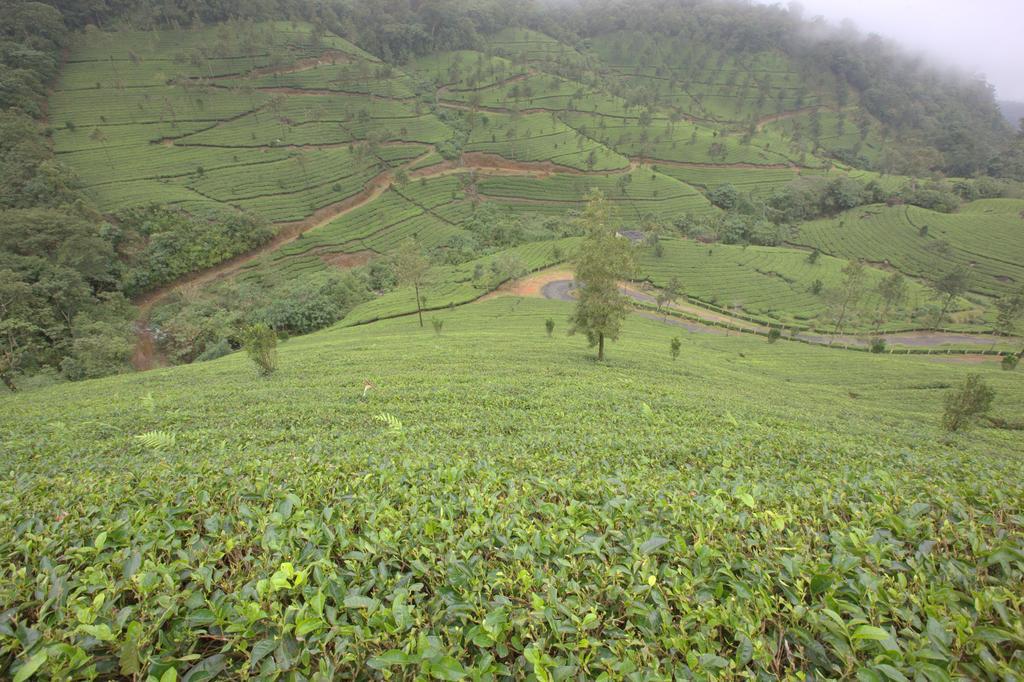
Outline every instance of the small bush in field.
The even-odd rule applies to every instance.
[[[943,427],[947,430],[953,432],[968,428],[974,419],[983,415],[988,411],[995,396],[994,390],[987,385],[979,375],[969,375],[960,387],[954,389],[945,396],[945,409],[942,420]]]
[[[257,324],[248,327],[244,332],[242,338],[243,347],[250,358],[256,366],[260,376],[269,376],[277,370],[277,336],[275,331],[267,325]]]

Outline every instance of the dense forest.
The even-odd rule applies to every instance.
[[[864,108],[885,127],[886,150],[877,170],[924,178],[993,176],[1024,181],[1024,138],[1005,124],[988,83],[936,70],[884,40],[807,21],[799,11],[765,6],[693,0],[645,0],[546,5],[518,0],[419,2],[412,0],[362,0],[309,2],[305,0],[222,0],[214,3],[179,0],[74,0],[46,3],[15,0],[0,7],[0,334],[0,377],[11,386],[15,374],[51,371],[73,379],[96,376],[123,368],[133,340],[131,299],[147,289],[222,260],[270,239],[274,232],[259,215],[231,213],[200,217],[161,208],[104,213],[82,192],[75,174],[58,161],[51,148],[56,123],[48,118],[47,93],[59,72],[63,55],[74,33],[99,27],[105,30],[193,27],[228,20],[302,19],[321,32],[340,35],[387,63],[400,66],[424,54],[460,48],[488,50],[489,35],[509,26],[538,30],[586,53],[590,43],[614,31],[642,36],[628,48],[647,67],[685,79],[706,65],[707,55],[672,64],[657,43],[710,45],[735,55],[777,49],[809,69],[827,65],[841,105],[851,87]],[[886,196],[836,180],[809,201],[805,191],[792,191],[730,217],[700,223],[700,229],[733,235],[734,239],[770,244],[778,241],[778,223],[806,219]],[[299,302],[342,289],[346,300],[363,299],[377,284],[368,280],[320,283],[313,290],[288,292]],[[658,93],[642,85],[608,78],[614,91],[632,106],[653,108]],[[600,63],[553,63],[550,70],[591,84],[606,79]],[[924,185],[901,199],[933,208],[949,202],[945,196]],[[260,319],[280,318],[281,301],[267,300],[247,314]],[[839,160],[866,168],[866,159],[835,156]],[[290,324],[294,332],[309,330],[304,320]],[[731,208],[734,201],[711,198],[718,207]],[[103,143],[103,132],[97,127],[93,139]]]

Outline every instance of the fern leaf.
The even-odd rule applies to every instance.
[[[382,413],[374,416],[375,420],[382,423],[391,431],[397,433],[401,433],[404,427],[401,421],[393,415],[389,413]]]
[[[174,433],[163,431],[151,431],[146,433],[138,435],[135,438],[144,448],[152,450],[166,450],[175,445],[176,441],[176,437]]]

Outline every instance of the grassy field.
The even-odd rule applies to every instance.
[[[266,677],[490,679],[757,678],[1014,679],[1021,667],[1024,566],[1020,433],[987,427],[948,440],[937,427],[943,394],[969,372],[978,372],[997,390],[994,415],[1013,420],[1024,410],[1018,377],[991,364],[973,367],[908,357],[883,357],[758,339],[695,334],[632,316],[604,366],[594,363],[582,337],[565,337],[569,303],[501,298],[443,313],[440,336],[407,318],[291,339],[281,347],[279,373],[261,380],[244,356],[0,397],[4,472],[0,502],[0,668],[11,677],[31,665],[42,678],[129,677],[179,679]],[[681,358],[669,359],[669,338],[683,336]],[[557,323],[551,339],[543,331],[548,317]],[[364,379],[376,385],[360,400]]]

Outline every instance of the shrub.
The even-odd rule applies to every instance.
[[[265,324],[256,324],[246,328],[242,336],[243,347],[256,366],[260,376],[269,376],[277,370],[277,336],[274,330]]]
[[[823,282],[819,279],[815,279],[812,283],[810,287],[810,292],[815,295],[817,295],[821,293],[823,289]]]
[[[876,337],[871,339],[870,344],[870,353],[881,353],[885,352],[886,348],[886,340],[881,337]]]
[[[213,360],[230,354],[233,350],[228,339],[221,339],[214,343],[207,344],[204,350],[195,360],[201,362]]]
[[[735,207],[739,197],[739,193],[734,185],[727,183],[718,186],[710,192],[708,197],[712,204],[726,210]]]
[[[775,343],[781,336],[781,330],[776,327],[770,327],[767,337],[769,343]]]
[[[680,353],[681,345],[681,341],[679,337],[673,337],[670,343],[670,354],[673,360],[677,359]]]
[[[552,335],[555,327],[555,323],[553,319],[549,318],[545,321],[545,326],[547,334],[550,338]]]
[[[990,408],[995,395],[994,390],[989,387],[979,375],[973,374],[968,376],[960,387],[954,389],[945,396],[945,409],[942,420],[943,427],[950,432],[966,429],[974,419],[985,414]]]
[[[433,328],[436,334],[441,334],[444,322],[442,319],[435,317],[431,319],[431,321]]]
[[[1011,371],[1015,369],[1019,363],[1020,357],[1015,354],[1010,354],[1003,357],[1001,361],[1001,366],[1003,370]]]

